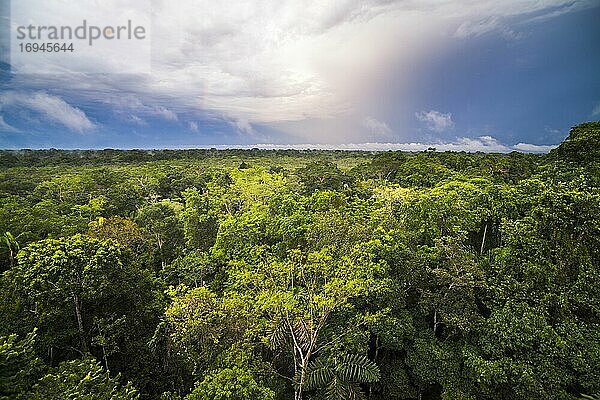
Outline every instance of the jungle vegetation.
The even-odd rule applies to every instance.
[[[565,141],[547,155],[462,153],[426,151],[418,153],[386,152],[227,150],[97,151],[25,150],[0,152],[0,399],[136,399],[177,400],[375,399],[588,399],[600,392],[600,121],[575,126]]]

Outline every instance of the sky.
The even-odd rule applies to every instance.
[[[600,3],[596,0],[304,0],[222,0],[107,0],[86,5],[84,0],[56,0],[66,12],[57,12],[40,7],[52,1],[30,0],[1,1],[0,14],[0,148],[195,148],[199,147],[326,148],[377,150],[420,150],[432,147],[441,150],[545,152],[562,141],[572,125],[600,119]],[[15,33],[17,19],[47,24],[39,18],[61,19],[67,14],[72,21],[88,20],[117,25],[129,18],[142,21],[148,34],[143,42],[99,41],[94,46],[80,47],[87,59],[66,55],[23,62],[9,38]]]

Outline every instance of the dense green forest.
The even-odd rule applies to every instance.
[[[600,122],[577,125],[560,146],[544,156],[526,154],[438,153],[231,150],[141,151],[0,151],[0,399],[154,399],[169,400],[372,399],[588,399],[600,392]]]

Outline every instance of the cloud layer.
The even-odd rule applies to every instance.
[[[119,64],[101,59],[95,60],[113,73],[102,75],[72,74],[64,64],[55,66],[66,73],[53,75],[15,75],[8,86],[7,104],[18,105],[75,132],[86,132],[101,124],[91,120],[79,104],[107,107],[119,122],[136,128],[151,127],[157,119],[194,134],[205,131],[202,122],[222,121],[248,140],[271,139],[335,143],[354,141],[393,141],[412,140],[417,133],[407,130],[416,119],[434,135],[453,130],[458,112],[436,111],[437,104],[416,104],[411,85],[421,66],[450,44],[496,33],[508,40],[518,40],[520,24],[594,6],[594,0],[451,0],[416,2],[400,0],[345,0],[333,1],[311,0],[223,0],[179,0],[176,6],[169,0],[152,0],[153,18],[149,35],[152,41],[152,74],[123,75]],[[94,3],[94,14],[110,19],[114,14],[116,0]],[[128,15],[142,14],[150,8],[147,0],[127,0]],[[84,2],[73,2],[69,10],[70,17],[88,14]],[[395,109],[383,109],[392,89]],[[8,131],[10,127],[4,118],[0,123],[0,130]],[[20,0],[35,6],[38,0]]]
[[[438,111],[432,110],[427,112],[423,111],[416,113],[415,115],[418,120],[426,124],[427,128],[435,132],[440,133],[448,130],[454,127],[454,122],[452,119],[452,113],[442,113]]]
[[[503,144],[493,137],[487,136],[473,138],[463,137],[451,142],[441,142],[441,141],[425,143],[418,142],[400,143],[366,143],[326,144],[263,144],[241,145],[214,145],[204,146],[200,148],[237,149],[283,149],[306,150],[321,150],[372,151],[376,152],[397,151],[419,152],[434,149],[439,152],[448,151],[455,151],[495,153],[509,153],[513,151],[527,153],[547,153],[558,145],[538,145],[522,143],[512,146]]]
[[[26,93],[14,92],[5,92],[0,95],[0,111],[5,112],[7,108],[16,107],[27,110],[41,117],[47,121],[59,124],[73,131],[81,133],[92,130],[95,126],[88,118],[84,112],[78,108],[72,106],[59,97],[43,92]],[[0,121],[0,127],[7,125],[3,118]]]

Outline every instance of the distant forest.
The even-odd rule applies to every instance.
[[[0,399],[60,400],[67,399],[239,400],[554,399],[600,399],[600,121],[574,126],[566,140],[547,155],[465,153],[425,151],[420,153],[270,150],[185,150],[123,151],[3,150],[0,157]]]

